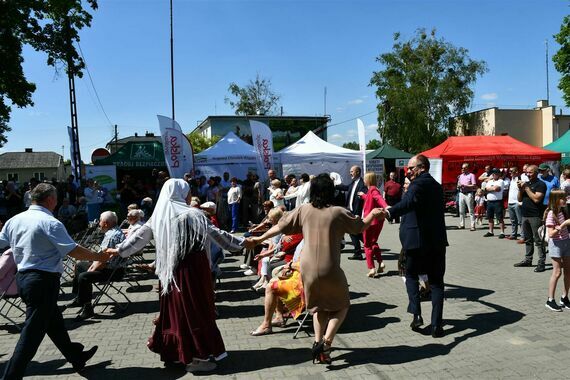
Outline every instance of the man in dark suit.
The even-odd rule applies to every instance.
[[[411,182],[407,191],[400,202],[384,211],[387,217],[392,219],[402,216],[400,227],[400,240],[406,255],[406,287],[409,299],[408,312],[414,315],[410,327],[416,332],[423,323],[421,312],[418,275],[427,273],[432,296],[431,334],[435,338],[444,336],[442,323],[444,288],[444,278],[446,262],[445,255],[448,244],[444,216],[444,199],[442,186],[429,174],[430,161],[424,155],[418,155],[411,158],[408,164],[408,169]]]
[[[367,189],[361,176],[361,168],[357,166],[353,166],[350,170],[350,173],[352,180],[351,184],[347,186],[342,184],[335,187],[338,190],[346,191],[346,208],[354,214],[354,215],[362,217],[363,201],[358,194],[359,192],[366,193]],[[361,248],[362,234],[355,235],[350,235],[351,240],[354,247],[354,255],[348,258],[351,260],[363,260],[362,250]]]

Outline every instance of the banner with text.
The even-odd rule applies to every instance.
[[[250,120],[250,125],[253,144],[257,154],[256,158],[258,170],[258,173],[261,183],[267,179],[267,173],[269,169],[273,168],[273,158],[274,154],[273,147],[273,139],[272,132],[266,124],[254,120]]]
[[[183,178],[185,173],[193,173],[194,167],[193,150],[189,140],[184,134],[176,121],[168,117],[157,115],[159,122],[166,164],[171,178]]]

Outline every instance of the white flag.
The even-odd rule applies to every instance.
[[[183,178],[185,173],[192,173],[194,169],[193,151],[190,142],[186,136],[182,131],[178,123],[174,120],[168,117],[157,115],[159,122],[166,163],[170,174],[170,178]]]
[[[364,124],[361,119],[357,119],[357,125],[359,141],[360,152],[361,152],[363,163],[363,173],[366,173],[366,148],[365,133],[365,129]]]
[[[250,125],[253,144],[257,154],[256,157],[258,174],[261,183],[268,178],[267,173],[269,169],[273,168],[273,157],[274,153],[273,148],[273,143],[272,132],[266,124],[254,120],[250,120]]]

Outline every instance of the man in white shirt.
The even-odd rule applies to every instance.
[[[512,240],[516,240],[518,236],[519,227],[522,231],[521,223],[522,225],[522,218],[521,207],[518,201],[518,194],[519,190],[517,184],[519,180],[521,180],[520,174],[517,167],[510,167],[510,173],[511,177],[509,186],[508,195],[508,207],[509,217],[511,221],[511,228],[512,230],[511,235],[506,237],[507,239]]]
[[[494,218],[496,217],[500,224],[501,230],[499,237],[499,239],[505,238],[504,232],[505,228],[503,216],[503,188],[504,186],[503,181],[500,177],[500,170],[495,168],[491,170],[491,179],[484,184],[484,190],[486,194],[487,204],[487,216],[489,223],[489,230],[483,237],[489,237],[494,236]]]

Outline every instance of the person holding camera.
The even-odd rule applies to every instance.
[[[529,178],[528,182],[518,181],[517,184],[519,189],[518,200],[523,203],[521,208],[522,214],[522,223],[523,235],[525,239],[525,259],[513,265],[516,267],[531,267],[535,244],[538,249],[539,258],[537,266],[533,272],[545,272],[545,261],[546,255],[544,247],[538,232],[539,227],[542,223],[542,219],[544,211],[543,201],[547,190],[546,184],[538,178],[538,167],[535,165],[529,165],[526,171]]]
[[[484,190],[486,194],[487,204],[487,216],[489,224],[489,230],[483,237],[490,237],[494,236],[494,220],[496,217],[499,222],[501,230],[499,237],[499,239],[505,238],[505,227],[503,215],[504,214],[503,199],[503,192],[504,182],[500,177],[501,171],[494,167],[491,171],[491,178],[484,185]]]

